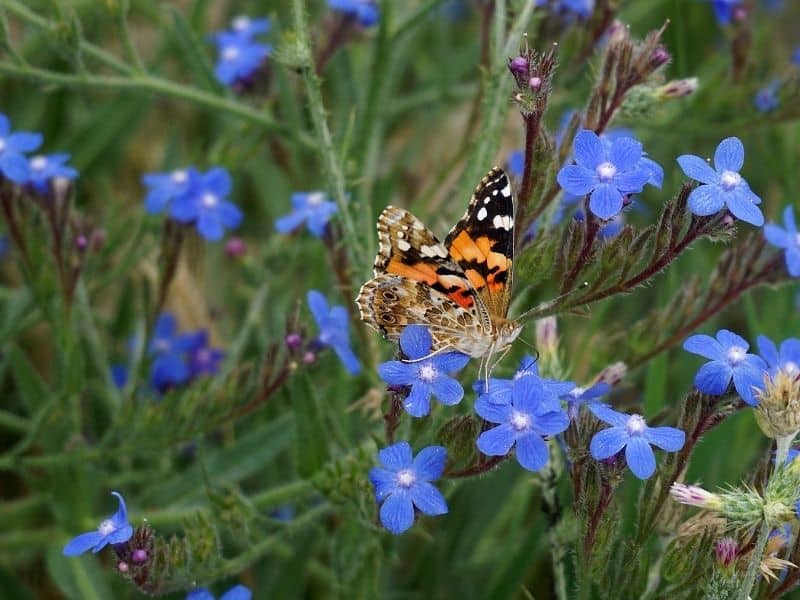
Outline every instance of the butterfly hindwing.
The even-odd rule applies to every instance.
[[[490,313],[503,318],[507,316],[511,296],[514,237],[514,207],[510,184],[506,175],[501,169],[495,167],[484,177],[476,188],[464,215],[447,236],[444,243],[453,262],[458,265]]]

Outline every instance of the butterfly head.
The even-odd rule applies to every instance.
[[[507,319],[495,319],[494,324],[494,328],[495,346],[496,350],[501,350],[513,343],[522,331],[522,325],[513,320]]]

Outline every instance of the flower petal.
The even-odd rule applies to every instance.
[[[204,588],[198,588],[190,591],[186,596],[185,600],[215,600],[214,596],[208,589]]]
[[[432,393],[441,404],[448,406],[454,405],[459,403],[463,397],[464,391],[460,383],[456,379],[440,373],[430,384],[430,388]]]
[[[764,224],[764,216],[762,212],[756,204],[753,198],[754,194],[742,185],[726,194],[726,204],[731,213],[738,219],[759,227]]]
[[[411,497],[414,505],[423,513],[430,516],[445,514],[449,511],[445,499],[439,490],[429,482],[421,481],[415,484],[410,490]]]
[[[736,137],[730,137],[721,141],[715,150],[714,161],[714,165],[717,172],[720,173],[726,170],[738,173],[742,168],[744,160],[744,148],[742,142]]]
[[[428,384],[418,381],[412,384],[410,393],[404,402],[404,408],[411,416],[418,417],[423,417],[428,415],[430,411],[430,402],[431,390]]]
[[[408,492],[402,491],[398,491],[387,497],[380,509],[380,520],[384,527],[392,533],[396,535],[402,533],[411,527],[414,521],[414,510],[411,496]]]
[[[378,365],[378,373],[383,381],[390,385],[409,385],[414,382],[416,378],[417,370],[413,363],[407,363],[400,361],[388,361]]]
[[[617,188],[608,183],[602,183],[597,185],[590,197],[589,209],[598,217],[605,220],[611,219],[619,213],[623,205],[623,196]]]
[[[327,320],[329,312],[329,305],[324,295],[318,291],[314,290],[310,290],[307,294],[307,300],[309,308],[319,328]]]
[[[540,436],[533,432],[518,439],[516,445],[516,456],[519,463],[522,467],[530,471],[539,471],[547,464],[549,457],[549,453],[547,445]]]
[[[743,338],[737,334],[727,329],[721,329],[717,332],[716,337],[725,351],[729,350],[732,347],[737,347],[745,350],[749,350],[749,343]]]
[[[223,237],[224,233],[223,227],[217,215],[204,210],[199,215],[197,219],[197,230],[204,239],[211,241],[218,241]]]
[[[414,469],[418,478],[427,481],[432,481],[440,478],[444,469],[447,456],[447,451],[445,447],[441,446],[431,446],[421,449],[413,461]]]
[[[82,554],[97,545],[105,536],[97,531],[93,531],[79,535],[68,542],[64,547],[62,551],[65,556],[76,556]]]
[[[574,155],[576,163],[580,166],[593,171],[597,166],[606,161],[606,149],[601,139],[592,130],[584,129],[577,133],[574,140]]]
[[[736,390],[745,402],[752,406],[758,404],[758,400],[755,393],[755,389],[761,389],[764,384],[764,377],[766,369],[766,365],[761,358],[754,355],[748,355],[747,359],[733,369],[733,382]]]
[[[656,466],[655,457],[651,447],[644,437],[634,436],[628,441],[625,454],[628,466],[636,477],[643,480],[649,478],[655,471]]]
[[[644,433],[645,439],[650,443],[666,451],[675,452],[681,449],[685,442],[685,434],[682,430],[672,427],[648,427]]]
[[[724,394],[730,383],[733,373],[731,367],[727,362],[715,360],[705,364],[698,371],[695,377],[694,383],[697,389],[706,394],[719,395]]]
[[[614,427],[625,427],[628,421],[629,416],[623,413],[616,411],[606,404],[600,403],[589,404],[589,408],[596,417],[602,421]]]
[[[569,425],[569,417],[564,411],[560,410],[545,413],[535,417],[534,428],[540,433],[546,435],[554,435],[563,432]]]
[[[369,471],[369,478],[374,488],[375,497],[377,502],[382,502],[389,494],[394,492],[397,488],[396,477],[396,472],[381,468],[375,467]]]
[[[630,437],[626,430],[622,427],[611,427],[597,432],[592,438],[590,444],[590,453],[593,458],[597,460],[602,460],[615,455],[628,443]]]
[[[383,449],[378,452],[378,459],[383,466],[390,470],[397,471],[411,467],[413,459],[412,450],[410,444],[405,441],[401,441],[394,444]]]
[[[791,247],[786,250],[785,256],[785,260],[788,272],[793,277],[800,277],[800,247]]]
[[[618,171],[629,171],[635,168],[641,160],[643,152],[642,144],[632,137],[622,137],[614,140],[611,147],[610,156],[612,162]]]
[[[761,356],[771,368],[777,367],[781,361],[776,345],[771,339],[763,335],[759,335],[757,338],[757,345]]]
[[[701,157],[693,155],[682,155],[677,158],[677,162],[685,174],[690,178],[698,181],[703,184],[719,184],[719,174],[704,160]]]
[[[640,160],[638,167],[648,172],[649,176],[647,183],[658,188],[662,188],[664,177],[664,170],[661,165],[649,157],[643,156]]]
[[[502,424],[480,434],[477,440],[477,448],[484,454],[491,456],[504,456],[509,452],[515,441],[516,436],[513,429],[510,424]]]
[[[107,537],[106,542],[110,544],[117,544],[125,542],[129,540],[133,535],[133,528],[130,524],[126,523],[123,526],[110,533]]]
[[[767,241],[774,246],[781,248],[786,248],[790,246],[794,243],[794,235],[778,226],[773,224],[767,224],[764,228],[764,234]]]
[[[422,325],[415,324],[406,326],[400,337],[400,345],[402,350],[409,359],[418,359],[427,356],[430,352],[432,344],[432,338],[427,328]]]
[[[43,137],[40,133],[28,132],[17,132],[10,135],[6,138],[6,147],[15,150],[15,151],[25,153],[35,151],[42,143]]]
[[[718,213],[722,209],[725,204],[725,200],[724,193],[721,188],[716,185],[700,185],[691,192],[688,201],[689,210],[694,214],[700,216],[706,216]]]
[[[712,360],[724,360],[725,356],[724,349],[718,340],[708,335],[700,334],[690,336],[684,343],[683,348],[688,352],[699,355]]]
[[[361,365],[359,360],[347,342],[339,342],[333,344],[332,347],[347,371],[352,375],[357,375],[361,370]]]
[[[219,600],[252,600],[252,593],[246,586],[239,584],[230,589],[221,596]]]
[[[458,352],[447,352],[442,354],[436,355],[433,359],[436,368],[440,371],[452,374],[462,369],[470,361],[471,357],[465,354]]]
[[[583,196],[592,191],[598,182],[597,174],[579,165],[567,165],[558,172],[557,179],[558,183],[566,192],[575,196]]]
[[[505,423],[509,421],[512,410],[510,402],[504,404],[500,404],[490,397],[483,395],[476,402],[474,407],[477,414],[484,419],[493,423]],[[510,398],[510,390],[508,395]]]
[[[795,220],[794,209],[790,204],[785,209],[783,214],[784,218],[784,223],[788,232],[793,233],[797,233],[797,228]]]
[[[650,171],[642,168],[637,168],[630,171],[617,173],[612,180],[613,185],[623,194],[628,194],[641,192],[645,184],[649,183],[651,176]]]

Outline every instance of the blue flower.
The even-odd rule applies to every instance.
[[[379,17],[379,9],[373,0],[328,0],[328,4],[329,8],[343,13],[347,16],[356,19],[362,27],[370,27],[377,24]]]
[[[224,168],[216,167],[205,173],[198,173],[196,177],[190,177],[190,187],[185,194],[175,197],[171,205],[170,216],[174,219],[183,223],[195,222],[199,234],[207,240],[216,241],[222,238],[225,229],[235,229],[241,224],[243,216],[238,207],[226,200],[231,190],[232,182],[229,174]]]
[[[246,586],[240,585],[236,585],[223,594],[218,600],[252,600],[252,593]],[[198,588],[188,593],[185,600],[215,600],[214,596],[207,588]]]
[[[747,354],[749,345],[743,338],[728,330],[722,329],[717,332],[715,339],[707,335],[693,335],[684,342],[683,348],[689,352],[708,358],[710,362],[704,364],[696,374],[694,382],[697,389],[706,394],[721,395],[725,393],[732,380],[737,393],[750,405],[758,404],[752,388],[760,388],[763,383],[763,373],[768,367],[762,358],[754,354]]]
[[[464,391],[460,383],[448,375],[461,369],[469,362],[470,356],[457,352],[445,352],[431,355],[432,337],[423,325],[409,325],[403,331],[400,338],[400,348],[409,361],[390,361],[382,363],[378,368],[381,378],[390,385],[410,386],[410,392],[404,403],[405,410],[414,417],[423,417],[430,413],[430,399],[432,394],[441,404],[449,406],[459,403],[463,397]]]
[[[796,65],[800,66],[800,46],[794,50],[794,51],[791,58],[791,62],[795,65]]]
[[[410,528],[414,521],[414,508],[429,516],[447,514],[448,508],[445,500],[439,490],[430,483],[440,478],[443,472],[447,456],[447,450],[441,446],[430,446],[422,449],[414,459],[409,443],[401,441],[378,452],[378,458],[382,466],[370,469],[369,478],[374,488],[376,502],[381,503],[380,514],[381,523],[393,534],[399,534]]]
[[[514,150],[508,155],[507,162],[508,171],[515,177],[520,179],[523,177],[524,163],[524,150]]]
[[[656,465],[655,456],[650,445],[654,445],[669,452],[676,452],[684,446],[685,434],[682,430],[671,427],[649,427],[641,415],[627,415],[616,411],[604,404],[596,403],[588,406],[597,418],[612,426],[596,433],[590,443],[590,454],[597,460],[603,460],[614,456],[624,448],[627,465],[636,477],[643,480],[649,478],[655,471]]]
[[[349,334],[349,319],[346,309],[342,306],[329,307],[327,300],[319,291],[310,290],[307,295],[308,305],[320,331],[317,341],[323,346],[333,348],[348,372],[354,375],[359,373],[361,369],[360,363],[350,347]]]
[[[473,385],[473,390],[485,400],[494,404],[506,405],[511,403],[512,399],[514,382],[522,378],[533,378],[539,382],[550,392],[558,398],[567,398],[570,393],[576,386],[575,382],[541,378],[538,371],[538,365],[535,359],[528,354],[521,359],[519,366],[512,379],[506,379],[490,378],[487,392],[484,380],[478,380]]]
[[[788,272],[793,277],[800,277],[800,235],[796,225],[793,206],[789,205],[784,209],[784,228],[774,224],[767,224],[764,228],[764,233],[766,238],[769,243],[777,247],[785,250],[785,261]]]
[[[760,335],[757,339],[757,343],[761,357],[765,360],[770,376],[774,376],[778,371],[782,371],[789,375],[800,376],[800,339],[796,338],[790,338],[783,341],[778,349],[773,341],[764,335]]]
[[[199,348],[203,342],[202,332],[178,334],[177,329],[177,321],[173,314],[165,312],[158,316],[154,329],[154,333],[149,345],[148,354],[154,358],[150,371],[150,378],[153,388],[162,393],[171,387],[186,383],[192,374],[188,362],[188,355]]]
[[[574,146],[575,164],[565,166],[558,172],[557,181],[566,192],[578,196],[590,194],[589,209],[601,219],[610,219],[621,211],[625,195],[640,192],[652,176],[652,172],[642,167],[640,163],[643,153],[641,144],[633,138],[622,137],[613,141],[610,150],[592,130],[582,130],[575,137]]]
[[[581,18],[588,18],[594,10],[595,6],[595,0],[534,0],[537,6],[550,6],[554,12],[572,14]]]
[[[208,346],[208,333],[202,329],[193,334],[195,337],[188,356],[190,375],[191,379],[204,375],[215,375],[219,373],[220,364],[226,355],[222,350]]]
[[[15,183],[21,184],[28,182],[30,176],[28,160],[24,153],[35,151],[42,144],[42,135],[38,133],[26,132],[20,132],[12,133],[10,123],[6,115],[0,113],[0,174]]]
[[[307,229],[314,235],[320,237],[325,233],[325,229],[332,216],[337,213],[337,206],[335,202],[328,200],[326,195],[322,192],[309,192],[307,193],[294,193],[291,198],[292,210],[289,214],[276,220],[275,227],[281,233],[288,233],[294,231],[305,221]]]
[[[726,25],[730,24],[735,13],[735,9],[741,5],[742,0],[710,0],[717,22],[722,25]]]
[[[272,49],[271,45],[253,41],[250,37],[243,36],[238,33],[221,32],[216,34],[213,38],[218,50],[218,58],[215,67],[215,75],[222,84],[229,86],[249,78],[255,73],[270,54]]]
[[[63,549],[63,554],[67,556],[77,556],[89,550],[96,554],[107,545],[124,543],[133,536],[133,528],[127,520],[127,511],[124,499],[118,492],[112,492],[112,495],[116,496],[119,502],[118,511],[111,517],[102,521],[96,530],[79,535],[66,544]]]
[[[698,181],[702,184],[693,190],[688,200],[688,207],[693,214],[703,216],[715,214],[726,206],[735,217],[756,226],[764,225],[764,217],[757,205],[761,203],[761,199],[751,191],[745,179],[739,173],[744,163],[744,148],[741,141],[734,136],[721,141],[714,153],[714,169],[703,159],[694,155],[683,155],[676,159],[684,173],[689,177]]]
[[[128,367],[122,364],[112,364],[110,368],[110,373],[112,381],[117,389],[123,389],[127,384],[129,377],[129,372]]]
[[[70,155],[65,153],[57,153],[57,154],[33,156],[28,163],[29,178],[28,181],[38,193],[45,194],[49,189],[50,181],[55,178],[61,178],[69,180],[74,180],[78,175],[77,170],[66,164],[70,159]]]
[[[271,27],[271,21],[267,18],[253,18],[243,15],[234,17],[231,23],[231,31],[244,39],[251,39],[261,34],[267,33]]]
[[[568,393],[568,415],[571,421],[577,418],[581,406],[587,402],[593,401],[609,393],[611,389],[610,385],[604,382],[599,382],[587,388],[576,386]]]
[[[487,421],[499,425],[481,433],[477,441],[478,448],[484,454],[492,456],[502,456],[507,454],[512,447],[516,447],[516,458],[520,465],[527,470],[537,471],[544,467],[549,457],[548,448],[542,436],[554,435],[565,430],[569,424],[569,419],[562,409],[556,394],[535,377],[522,376],[513,382],[510,404],[497,404],[482,396],[474,403],[477,414]]]
[[[778,94],[781,84],[779,80],[774,80],[767,85],[759,90],[756,94],[753,100],[755,106],[761,113],[768,113],[778,108],[779,104]]]
[[[144,175],[142,179],[143,184],[148,188],[145,198],[145,211],[150,214],[157,214],[162,212],[177,198],[184,196],[188,191],[191,184],[199,175],[198,171],[192,167],[185,169],[178,169],[168,173],[149,173]]]

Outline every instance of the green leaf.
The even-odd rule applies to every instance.
[[[114,597],[104,575],[104,571],[100,566],[96,556],[92,555],[76,557],[65,557],[58,546],[49,549],[46,555],[46,564],[48,572],[58,588],[67,598],[77,600],[104,600]]]
[[[208,46],[199,39],[179,9],[173,6],[168,6],[168,10],[171,14],[174,26],[173,32],[176,40],[182,51],[186,63],[197,85],[206,90],[219,93],[224,93],[225,89],[217,80],[208,54]]]
[[[292,377],[290,395],[294,411],[296,432],[295,439],[295,456],[299,474],[304,477],[310,477],[319,471],[329,458],[329,451],[326,443],[328,436],[326,428],[322,420],[314,389],[305,373]]]
[[[17,345],[12,345],[7,352],[6,357],[11,367],[11,371],[16,382],[20,397],[23,402],[31,412],[42,405],[51,392],[46,384],[36,369],[32,365],[23,351]]]

